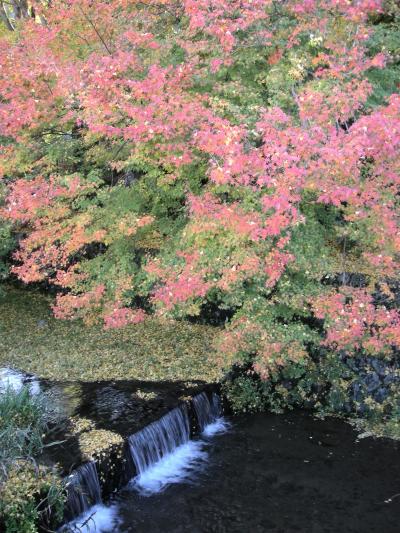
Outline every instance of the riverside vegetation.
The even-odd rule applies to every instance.
[[[23,387],[19,390],[7,387],[0,395],[0,527],[4,526],[7,533],[36,533],[38,522],[50,524],[50,517],[58,519],[62,517],[64,501],[64,491],[60,480],[56,472],[36,463],[35,459],[43,450],[43,438],[50,421],[54,416],[45,397],[41,394],[32,395],[28,387]]]
[[[399,438],[400,432],[399,192],[400,178],[400,8],[393,0],[241,0],[147,0],[143,1],[40,0],[28,2],[3,3],[0,49],[0,273],[2,280],[0,362],[55,379],[78,378],[90,380],[114,378],[223,380],[222,387],[235,411],[306,407],[321,415],[345,415],[365,431]]]

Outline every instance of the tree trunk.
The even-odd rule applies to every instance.
[[[9,31],[15,31],[15,23],[20,20],[35,16],[34,8],[30,6],[28,0],[9,0],[6,2],[0,0],[0,16]]]
[[[5,7],[3,2],[1,2],[0,11],[0,16],[3,21],[5,24],[8,30],[13,31],[14,31],[14,28],[9,18]]]

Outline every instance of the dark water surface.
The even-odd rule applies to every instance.
[[[47,393],[54,404],[59,406],[65,417],[77,416],[91,421],[97,430],[106,430],[118,433],[123,437],[127,437],[168,413],[180,403],[181,399],[194,396],[204,390],[209,390],[216,388],[199,381],[185,382],[181,381],[161,382],[147,382],[135,380],[116,381],[80,382],[55,382],[43,380],[37,380],[38,387]],[[50,443],[56,441],[61,443],[46,449],[42,460],[58,464],[63,474],[67,474],[83,462],[77,438],[66,433],[65,425],[61,424],[47,436]]]
[[[85,533],[245,533],[400,533],[400,442],[371,438],[359,439],[351,426],[337,419],[316,420],[305,412],[295,412],[285,415],[259,414],[232,417],[230,431],[210,437],[204,436],[184,443],[183,453],[180,447],[172,455],[173,461],[168,464],[166,479],[176,478],[167,489],[147,497],[133,488],[120,491],[109,503],[101,504],[94,509],[96,524],[84,529]],[[26,380],[33,394],[42,389],[49,392],[55,403],[62,405],[66,416],[77,414],[95,422],[96,428],[117,431],[124,436],[129,436],[175,408],[179,399],[198,394],[205,387],[202,382],[148,383],[144,382],[48,383],[5,369],[0,374],[18,389]],[[48,449],[48,456],[61,464],[66,472],[81,462],[78,440],[71,437],[59,445]],[[182,466],[189,457],[193,467],[187,478]],[[202,419],[204,414],[199,397],[195,403]],[[201,429],[209,421],[200,422]],[[173,470],[180,465],[181,471]]]
[[[316,420],[304,413],[291,413],[287,415],[256,414],[232,418],[232,431],[213,438],[208,449],[209,459],[205,468],[192,477],[192,483],[172,485],[162,493],[147,497],[128,491],[121,492],[115,501],[121,521],[117,530],[121,533],[208,533],[255,532],[288,533],[296,532],[313,533],[400,533],[400,496],[394,496],[400,492],[400,444],[387,440],[367,438],[358,441],[357,433],[348,425],[336,419]]]

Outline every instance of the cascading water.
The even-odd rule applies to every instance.
[[[190,440],[190,426],[187,406],[183,405],[176,408],[159,420],[151,424],[139,432],[129,437],[129,446],[131,455],[137,471],[137,475],[129,485],[142,494],[147,495],[159,492],[172,483],[182,482],[188,479],[189,475],[202,466],[207,458],[206,445],[203,440]],[[226,430],[228,426],[221,416],[221,408],[219,398],[216,394],[212,395],[211,402],[204,392],[193,398],[193,402],[200,429],[203,436],[210,436]]]
[[[196,413],[197,418],[201,432],[203,432],[206,426],[216,421],[221,415],[221,408],[219,399],[217,395],[213,392],[211,402],[205,391],[193,397],[193,402]]]
[[[68,477],[66,483],[67,493],[66,514],[69,520],[77,517],[86,511],[92,506],[101,502],[101,490],[95,462],[91,461],[82,465],[75,470]]]
[[[75,532],[84,533],[105,533],[116,532],[118,523],[117,514],[117,510],[115,506],[106,506],[102,504],[101,489],[95,461],[91,461],[82,465],[72,472],[72,474],[66,479],[67,500],[65,508],[65,515],[69,522],[59,530],[59,533]]]
[[[207,455],[203,450],[201,441],[190,441],[190,425],[187,407],[183,405],[174,409],[159,420],[151,424],[129,438],[130,451],[138,474],[130,483],[131,487],[144,495],[148,495],[162,491],[169,484],[183,481],[193,469],[206,459]]]
[[[203,467],[208,456],[205,448],[210,444],[203,440],[190,440],[190,419],[187,405],[182,404],[159,419],[128,438],[128,449],[137,474],[129,483],[129,487],[146,496],[160,492],[173,483],[193,481],[194,473]],[[118,508],[114,505],[106,506],[101,503],[101,491],[95,463],[90,462],[78,468],[68,479],[68,491],[67,514],[71,522],[60,531],[81,531],[85,533],[118,532]],[[193,397],[193,404],[199,427],[203,436],[207,437],[226,430],[229,425],[223,420],[219,397],[215,393],[209,398],[204,392]]]
[[[195,410],[201,434],[206,437],[208,437],[227,430],[228,426],[227,422],[223,419],[220,398],[216,393],[212,393],[211,401],[206,393],[202,392],[193,398],[193,403]]]
[[[129,443],[130,449],[138,474],[142,474],[145,470],[158,461],[166,455],[172,452],[179,446],[189,441],[190,433],[190,427],[188,414],[186,406],[179,406],[171,411],[160,419],[152,423],[140,431],[129,437]]]

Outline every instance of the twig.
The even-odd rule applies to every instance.
[[[80,6],[78,6],[78,9],[89,23],[104,46],[109,55],[112,55],[112,52],[106,43],[103,37],[98,30],[96,26],[88,15],[82,10]]]
[[[385,500],[384,499],[384,503],[391,503],[395,498],[400,497],[400,493],[396,493],[398,494],[395,494],[389,498]]]

